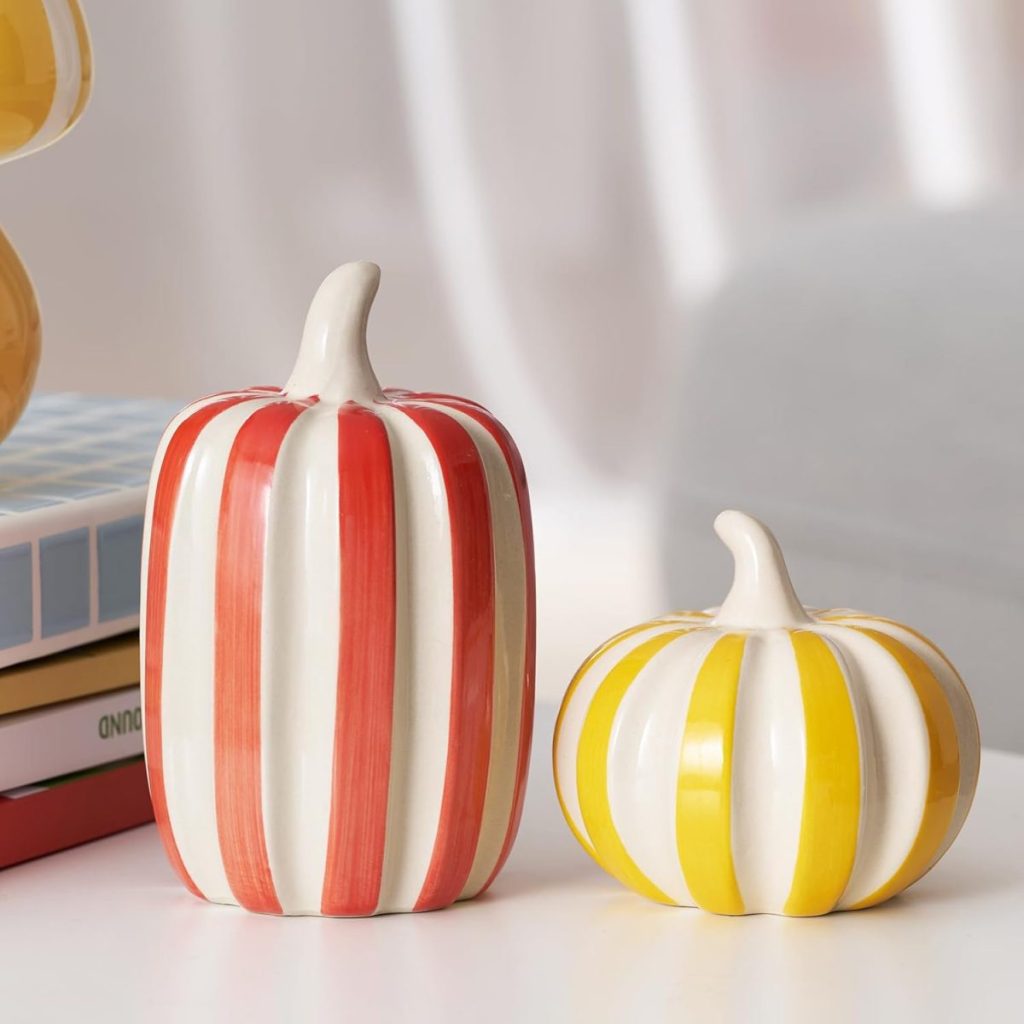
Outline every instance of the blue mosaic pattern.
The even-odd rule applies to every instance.
[[[12,434],[0,444],[0,515],[16,514],[47,506],[146,485],[152,461],[163,428],[181,407],[176,403],[151,400],[107,398],[70,394],[35,395]]]
[[[0,667],[131,628],[139,612],[141,546],[145,490],[158,441],[168,421],[180,410],[177,403],[154,400],[108,398],[70,394],[35,395],[13,433],[0,444]],[[110,523],[103,520],[103,503],[82,506],[93,510],[76,521],[75,501],[125,493],[125,498],[112,502]],[[34,513],[63,505],[58,532],[49,523],[50,511],[36,518]],[[12,524],[18,543],[4,543],[4,523]],[[34,601],[33,574],[40,590]],[[27,525],[32,540],[24,543]]]

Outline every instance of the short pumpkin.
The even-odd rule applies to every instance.
[[[570,684],[555,728],[554,778],[564,814],[577,839],[599,864],[623,884],[661,903],[703,908],[720,914],[770,913],[805,916],[877,905],[914,883],[940,859],[964,824],[977,783],[980,748],[976,717],[967,691],[953,666],[929,640],[895,621],[854,611],[805,609],[794,593],[778,544],[763,523],[730,510],[717,518],[714,528],[736,558],[735,583],[720,610],[674,613],[618,634],[588,657]]]

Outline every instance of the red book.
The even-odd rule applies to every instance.
[[[0,794],[0,868],[51,853],[152,821],[153,815],[143,758],[135,757],[87,771],[65,776]]]

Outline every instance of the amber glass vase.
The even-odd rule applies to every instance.
[[[90,94],[92,65],[88,35],[78,0],[0,0],[0,163],[20,157],[53,143],[69,130],[80,117]],[[40,317],[32,284],[24,265],[4,233],[0,229],[0,441],[9,433],[26,405],[35,380],[41,349]]]

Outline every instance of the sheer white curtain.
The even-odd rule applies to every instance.
[[[559,692],[571,667],[602,634],[662,604],[655,507],[673,409],[687,394],[673,369],[691,341],[691,324],[754,253],[807,222],[846,209],[965,206],[1012,188],[1020,175],[1023,14],[1014,0],[884,0],[822,4],[809,0],[564,0],[560,3],[483,4],[466,0],[303,0],[285,6],[248,0],[118,4],[86,3],[97,60],[92,109],[66,141],[0,174],[4,224],[37,281],[44,317],[43,387],[188,396],[229,386],[281,381],[290,366],[307,302],[323,273],[346,258],[373,258],[386,272],[372,324],[373,357],[385,382],[468,393],[498,411],[522,445],[537,496],[542,588],[542,689]]]

